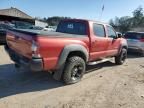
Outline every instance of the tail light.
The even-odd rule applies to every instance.
[[[32,55],[33,58],[40,58],[41,56],[39,53],[39,46],[36,42],[36,41],[33,40],[32,43],[31,47]]]
[[[144,38],[143,38],[139,40],[142,42],[144,42]]]

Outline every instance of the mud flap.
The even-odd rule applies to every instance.
[[[60,81],[63,73],[64,67],[63,65],[62,67],[54,72],[53,78],[56,80]]]

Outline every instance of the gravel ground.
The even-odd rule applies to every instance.
[[[43,72],[39,73],[25,72],[16,72],[15,67],[14,69],[13,63],[9,58],[2,47],[0,47],[0,108],[144,108],[144,57],[140,57],[139,55],[135,54],[130,54],[127,61],[124,65],[120,66],[116,66],[113,62],[107,62],[103,63],[93,66],[88,66],[87,73],[84,77],[81,82],[73,85],[65,86],[61,82],[53,80],[51,74]]]

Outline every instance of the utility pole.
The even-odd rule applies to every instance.
[[[104,1],[102,0],[102,4],[103,4],[101,9],[102,9],[100,13],[99,20],[103,19],[102,18],[103,13],[105,8]]]

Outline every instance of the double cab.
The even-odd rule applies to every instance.
[[[79,82],[83,76],[85,72],[87,64],[98,61],[113,57],[115,58],[115,62],[118,66],[124,63],[127,57],[127,48],[128,50],[127,42],[121,35],[117,35],[113,27],[108,24],[103,23],[89,20],[77,19],[68,19],[60,21],[57,27],[56,32],[51,32],[39,30],[29,30],[15,29],[8,31],[6,39],[7,41],[6,51],[7,51],[10,57],[15,63],[16,68],[20,68],[21,66],[25,66],[30,68],[33,72],[42,71],[53,72],[53,77],[58,80],[62,79],[66,84],[71,84]]]

